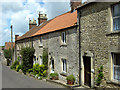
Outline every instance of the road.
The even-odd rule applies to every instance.
[[[2,65],[2,88],[64,88],[65,90],[65,87],[60,85],[48,82],[47,82],[44,80],[37,80],[31,77],[26,76],[22,74],[16,72],[16,71],[9,69],[9,67],[4,65]]]

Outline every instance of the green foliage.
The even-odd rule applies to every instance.
[[[4,50],[5,46],[2,46],[2,50]]]
[[[22,70],[22,65],[17,65],[16,68],[17,73],[21,68]]]
[[[58,73],[50,73],[50,77],[53,78],[57,78],[58,77]]]
[[[5,58],[9,59],[13,58],[11,56],[13,55],[11,54],[12,50],[14,51],[14,47],[13,49],[10,48],[9,49],[5,49],[4,52],[4,54]]]
[[[73,74],[68,76],[67,76],[66,80],[75,81],[75,78]]]
[[[45,65],[46,71],[48,68],[48,50],[49,49],[45,48],[43,50],[43,64]]]
[[[46,77],[47,75],[47,71],[45,69],[43,72],[43,77]]]
[[[19,65],[19,61],[17,59],[13,64],[13,66],[12,64],[10,68],[12,69],[16,69],[16,66]]]
[[[34,64],[33,67],[33,71],[34,75],[39,74],[39,76],[41,76],[46,77],[46,72],[47,74],[46,70],[45,65],[41,64],[43,65],[39,65],[38,63],[36,64]]]
[[[32,68],[28,70],[29,73],[33,72],[33,68]]]
[[[25,75],[26,73],[29,69],[33,67],[33,60],[34,52],[35,52],[34,48],[26,47],[27,48],[22,48],[20,52],[22,57],[22,70]]]
[[[100,85],[102,80],[104,76],[103,71],[103,66],[100,66],[100,68],[98,68],[98,73],[96,81],[96,84],[99,86]]]

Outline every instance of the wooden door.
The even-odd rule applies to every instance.
[[[90,87],[91,87],[91,58],[89,57],[84,56],[83,58],[84,62],[84,84]]]

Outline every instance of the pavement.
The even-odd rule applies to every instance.
[[[2,65],[2,88],[61,88],[65,89],[65,87],[61,85],[55,84],[48,82],[47,82],[44,80],[37,80],[34,78],[26,76],[22,74],[18,73],[15,71],[10,69],[8,66]]]

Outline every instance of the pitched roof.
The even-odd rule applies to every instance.
[[[5,42],[5,49],[7,49],[11,48],[11,42]],[[13,43],[13,47],[15,47],[15,43]]]
[[[31,37],[36,36],[38,35],[47,33],[59,30],[74,26],[76,26],[77,20],[77,11],[76,11],[72,13],[70,11],[66,13],[65,13],[54,18],[48,21],[47,21],[41,25],[40,26],[36,26],[36,27],[31,29],[31,30],[27,32],[23,35],[16,40],[19,40]]]
[[[59,30],[74,26],[76,26],[77,20],[77,11],[76,11],[72,13],[70,12],[68,12],[59,16],[58,16],[53,19],[47,24],[42,28],[40,29],[34,34],[31,36],[34,36],[47,33]]]
[[[31,30],[27,32],[23,35],[17,38],[17,40],[19,40],[27,38],[32,37],[33,34],[35,33],[44,26],[50,21],[46,21],[48,22],[44,22],[42,25],[34,27],[35,28],[29,29]]]

